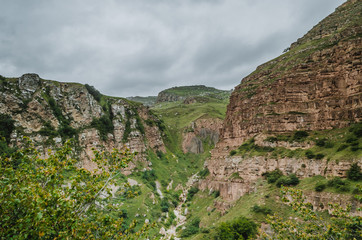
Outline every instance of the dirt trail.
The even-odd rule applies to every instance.
[[[185,187],[182,188],[182,192],[180,196],[180,201],[178,205],[174,210],[174,214],[176,215],[176,223],[175,225],[171,225],[168,229],[161,229],[160,233],[163,233],[164,235],[165,236],[160,239],[170,240],[173,235],[175,240],[180,239],[175,237],[176,235],[176,229],[180,226],[184,225],[186,222],[186,218],[185,213],[182,209],[182,205],[186,202],[187,194],[189,189],[198,179],[198,178],[197,174],[193,174],[188,180]]]

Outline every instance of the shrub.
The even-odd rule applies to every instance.
[[[262,213],[266,215],[268,214],[272,214],[272,210],[269,208],[265,206],[260,206],[256,204],[256,205],[253,206],[251,210],[256,213]]]
[[[113,122],[112,121],[108,115],[104,115],[99,118],[100,119],[96,119],[94,118],[90,125],[98,130],[102,140],[106,141],[107,139],[107,135],[108,133],[112,133],[114,130]]]
[[[347,172],[347,178],[353,181],[357,181],[362,180],[362,175],[361,168],[357,163],[353,163],[350,168]]]
[[[357,146],[353,146],[351,147],[351,151],[353,151],[354,152],[359,150],[360,148],[358,145]]]
[[[155,172],[152,168],[152,170],[147,170],[142,173],[142,178],[149,182],[153,182],[153,181],[157,180],[157,175],[156,177]]]
[[[145,130],[142,122],[141,119],[138,114],[136,110],[135,112],[136,112],[135,116],[136,120],[137,128],[140,132],[140,133],[144,135],[145,134]]]
[[[234,156],[237,152],[236,150],[232,150],[231,152],[230,150],[230,156]]]
[[[89,93],[93,96],[96,101],[100,102],[102,94],[96,89],[95,88],[94,86],[91,86],[87,84],[85,84],[85,86]]]
[[[281,187],[282,185],[285,186],[294,186],[298,184],[299,184],[299,181],[300,183],[298,176],[297,178],[295,174],[291,174],[288,176],[283,176],[278,179],[276,183],[277,188],[278,187]]]
[[[328,181],[327,184],[330,187],[332,187],[339,191],[343,192],[347,192],[351,190],[350,189],[348,183],[342,180],[342,179],[338,177],[334,177],[334,178]]]
[[[10,136],[12,132],[15,128],[14,124],[15,122],[9,115],[5,114],[0,114],[0,138],[3,137],[4,137],[7,143],[11,142],[10,141]]]
[[[335,145],[330,141],[326,139],[319,139],[317,140],[316,141],[316,145],[320,147],[331,148]]]
[[[313,159],[315,156],[315,154],[310,150],[308,150],[305,152],[305,156],[309,159]]]
[[[210,173],[208,168],[204,168],[206,169],[201,170],[199,173],[200,178],[204,178],[210,174]]]
[[[324,183],[317,183],[315,187],[315,191],[320,192],[321,192],[326,188],[326,184]]]
[[[216,198],[220,196],[220,191],[213,191],[212,194],[213,197]]]
[[[361,138],[362,136],[362,123],[359,123],[350,128],[350,132],[352,132],[357,138]]]
[[[164,212],[168,212],[169,210],[170,205],[167,198],[163,198],[160,204],[161,207],[161,211]]]
[[[326,139],[319,139],[317,140],[316,141],[316,145],[320,147],[321,147],[325,146],[326,142]]]
[[[199,190],[197,187],[191,187],[188,192],[187,197],[187,201],[191,201],[193,197]]]
[[[46,121],[43,125],[42,129],[39,131],[39,135],[40,134],[44,136],[54,137],[58,135],[58,134],[54,127],[52,126],[50,121]]]
[[[339,177],[334,177],[334,178],[328,181],[327,185],[330,187],[336,187],[340,185],[344,185],[344,184],[343,180]]]
[[[343,150],[349,147],[348,146],[347,144],[342,144],[338,147],[337,152],[338,152]]]
[[[324,158],[325,155],[321,153],[315,155],[315,159],[319,160]]]
[[[296,131],[293,136],[293,140],[297,141],[301,141],[305,139],[305,138],[309,136],[309,134],[305,131]]]
[[[276,169],[271,172],[267,172],[262,174],[262,176],[265,176],[268,182],[269,183],[273,183],[277,181],[282,175],[283,177],[283,174],[281,170],[280,169]]]
[[[244,217],[241,217],[237,219],[232,221],[226,222],[221,223],[219,227],[217,227],[216,232],[214,239],[220,240],[239,239],[254,239],[256,235],[257,231],[257,225],[252,221]]]
[[[359,140],[354,136],[351,136],[346,139],[346,143],[350,143],[350,144],[355,142]]]
[[[186,226],[184,230],[182,231],[181,236],[183,238],[185,238],[195,234],[199,232],[200,228],[199,227],[200,222],[200,218],[196,217],[197,218],[192,219]]]

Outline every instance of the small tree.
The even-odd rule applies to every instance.
[[[71,142],[67,141],[63,147],[55,152],[49,152],[49,156],[45,159],[40,158],[38,153],[30,142],[26,143],[24,148],[18,150],[9,157],[0,157],[0,239],[86,239],[136,239],[143,234],[145,228],[136,234],[132,234],[135,222],[126,230],[124,230],[122,214],[119,204],[113,204],[109,201],[112,197],[110,186],[119,174],[121,169],[126,167],[132,156],[127,150],[123,152],[115,149],[111,154],[94,152],[95,156],[94,161],[97,165],[97,169],[92,172],[76,166],[77,162],[72,156]]]
[[[283,219],[282,217],[275,215],[267,217],[267,221],[270,225],[273,231],[271,234],[262,233],[264,239],[303,239],[307,240],[322,239],[360,239],[362,232],[362,217],[358,216],[352,216],[350,213],[351,208],[349,205],[346,210],[337,204],[328,204],[332,212],[330,219],[326,219],[313,210],[312,204],[307,202],[301,190],[294,189],[292,188],[282,187],[281,191],[283,195],[283,201],[289,204],[301,219],[297,220]],[[359,212],[362,209],[358,209]]]
[[[353,163],[355,164],[352,164],[350,168],[347,172],[347,178],[351,180],[356,181],[362,180],[362,175],[361,168],[357,163]]]

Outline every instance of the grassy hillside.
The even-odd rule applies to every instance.
[[[220,90],[212,87],[208,87],[203,85],[196,85],[192,86],[185,86],[175,87],[164,90],[160,93],[170,94],[173,95],[186,97],[191,96],[210,96],[216,98],[225,99],[223,98],[228,98],[230,94],[230,91]]]
[[[151,96],[143,97],[139,96],[135,96],[133,97],[127,97],[127,99],[132,101],[141,103],[146,106],[153,106],[155,104],[157,97],[155,96]]]

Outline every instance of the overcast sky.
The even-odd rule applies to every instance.
[[[0,0],[1,11],[0,18],[0,74],[9,77],[17,77],[25,73],[38,73],[42,78],[66,82],[76,82],[87,83],[94,86],[104,94],[124,97],[138,95],[142,96],[155,95],[160,91],[169,87],[201,84],[222,89],[231,89],[259,65],[278,56],[295,41],[346,0]]]

